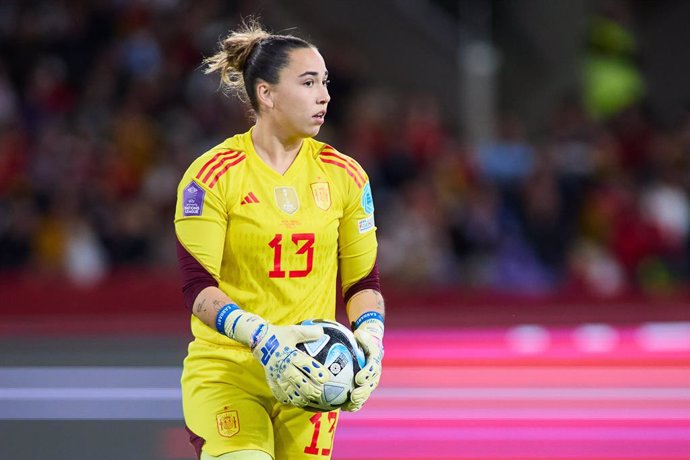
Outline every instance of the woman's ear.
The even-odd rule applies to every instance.
[[[273,94],[272,88],[270,84],[264,81],[260,80],[256,86],[256,95],[259,106],[264,106],[267,108],[271,109],[274,107]]]

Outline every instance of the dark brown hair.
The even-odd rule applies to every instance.
[[[289,52],[295,49],[313,47],[310,43],[300,38],[290,35],[278,35],[267,32],[256,19],[250,19],[242,24],[240,28],[231,32],[219,42],[219,49],[216,54],[203,60],[205,74],[219,72],[221,79],[221,87],[225,90],[235,93],[242,101],[249,102],[254,111],[258,113],[258,105],[256,95],[256,84],[259,79],[271,84],[277,83],[279,79],[279,72],[288,64]]]

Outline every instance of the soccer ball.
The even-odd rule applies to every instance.
[[[350,392],[355,388],[354,377],[365,364],[365,354],[357,343],[351,331],[340,323],[333,321],[316,319],[303,321],[301,325],[313,325],[322,326],[325,335],[316,340],[297,344],[297,348],[311,356],[329,370],[330,378],[324,385],[324,390],[319,401],[313,400],[304,408],[312,410],[324,412],[337,409],[349,401]]]

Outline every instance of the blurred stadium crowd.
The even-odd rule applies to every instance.
[[[690,115],[670,126],[657,126],[638,102],[606,118],[592,116],[574,97],[557,105],[548,125],[530,134],[517,114],[502,113],[494,139],[472,146],[449,126],[435,100],[425,95],[402,95],[368,86],[361,70],[322,47],[332,74],[332,99],[327,126],[318,137],[361,162],[370,175],[375,196],[380,240],[380,268],[385,277],[420,286],[451,285],[535,293],[564,289],[610,295],[631,290],[666,291],[687,285],[690,278]],[[3,2],[0,11],[0,270],[64,276],[76,284],[94,283],[113,270],[132,267],[170,268],[176,265],[172,219],[177,181],[191,160],[227,136],[247,129],[246,109],[218,93],[218,79],[202,75],[198,65],[238,17],[233,2],[203,0],[192,2],[33,2],[29,9],[16,2]]]

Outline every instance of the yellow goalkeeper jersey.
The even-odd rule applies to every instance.
[[[336,277],[339,270],[343,292],[370,273],[375,263],[377,247],[373,200],[367,174],[355,160],[314,139],[306,139],[290,168],[282,176],[266,164],[254,150],[250,131],[230,138],[197,158],[186,171],[178,187],[175,226],[178,241],[216,280],[220,288],[243,309],[257,314],[274,324],[284,325],[314,318],[335,319]],[[237,344],[192,316],[192,332],[196,338],[222,345]]]

